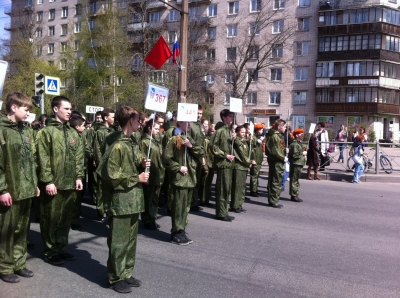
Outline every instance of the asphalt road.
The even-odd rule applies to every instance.
[[[400,202],[398,184],[363,183],[358,185],[345,182],[301,180],[301,196],[304,200],[303,204],[289,201],[288,189],[283,193],[281,201],[285,208],[279,210],[267,207],[265,197],[255,198],[249,203],[245,203],[246,214],[238,214],[232,224],[213,220],[215,209],[205,207],[202,212],[189,214],[190,221],[187,231],[195,243],[182,247],[169,243],[170,219],[162,209],[158,222],[161,226],[160,231],[149,231],[139,228],[137,260],[133,276],[142,280],[142,287],[133,289],[131,294],[119,294],[108,288],[106,266],[108,251],[106,243],[108,227],[96,220],[97,214],[91,205],[84,204],[81,222],[85,231],[71,231],[69,251],[77,256],[77,260],[60,267],[49,265],[42,259],[42,246],[38,223],[31,224],[30,239],[37,247],[29,251],[28,268],[36,273],[31,279],[22,278],[19,284],[8,284],[0,281],[0,297],[75,297],[219,297],[400,297],[400,215]],[[265,194],[266,178],[261,181],[261,192]]]

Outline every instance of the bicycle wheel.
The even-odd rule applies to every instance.
[[[391,174],[392,172],[392,165],[389,159],[385,156],[381,155],[380,158],[380,162],[381,166],[387,174]]]
[[[353,171],[354,173],[355,164],[354,159],[353,161],[352,157],[349,157],[347,161],[347,166],[348,170]]]

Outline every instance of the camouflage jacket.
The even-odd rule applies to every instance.
[[[166,149],[164,150],[162,158],[163,164],[166,169],[168,173],[168,178],[170,183],[178,187],[187,188],[194,188],[197,182],[196,177],[196,172],[197,160],[201,155],[201,146],[192,143],[192,140],[190,136],[187,137],[192,144],[192,148],[187,148],[183,143],[186,137],[183,135],[179,136],[174,136],[168,140]],[[180,168],[185,165],[185,155],[186,157],[186,166],[188,171],[185,176],[180,172]],[[179,138],[180,136],[182,145],[179,150],[177,147],[177,140],[179,143]],[[186,148],[186,155],[185,152],[185,147]]]
[[[304,146],[303,145],[300,141],[296,140],[294,140],[289,147],[289,155],[288,157],[291,164],[295,165],[304,166],[305,162],[305,157],[303,154],[304,150]]]
[[[191,127],[189,133],[188,133],[192,139],[194,143],[198,147],[200,147],[200,155],[198,160],[201,162],[203,157],[205,157],[205,151],[203,147],[204,139],[205,137],[202,131],[202,124],[198,121],[196,122],[191,122]]]
[[[88,158],[92,159],[93,157],[93,142],[95,134],[97,130],[101,123],[100,123],[97,122],[93,124],[92,128],[91,128],[85,133],[86,137],[85,156]]]
[[[270,129],[267,134],[266,150],[267,154],[268,162],[272,161],[279,162],[284,162],[284,159],[286,155],[285,152],[285,146],[284,139],[283,135],[276,130],[274,129]]]
[[[213,168],[214,156],[212,153],[211,148],[211,139],[214,137],[207,137],[204,139],[204,143],[203,146],[205,150],[206,154],[206,164],[209,169]]]
[[[163,184],[164,180],[165,173],[165,169],[162,163],[162,158],[161,158],[163,151],[161,144],[159,140],[153,138],[151,144],[151,148],[149,158],[151,161],[150,174],[149,181],[148,185],[156,185],[160,186]],[[143,153],[147,156],[150,143],[150,137],[148,133],[144,133],[142,137],[141,146]]]
[[[250,159],[249,158],[249,146],[246,140],[244,139],[239,139],[237,136],[234,141],[234,154],[235,158],[233,164],[233,168],[239,170],[243,170],[247,171],[248,170],[251,163]]]
[[[84,175],[84,155],[82,141],[75,129],[71,128],[68,121],[64,125],[52,117],[46,118],[46,127],[39,131],[36,142],[39,161],[39,171],[40,169],[39,181],[48,184],[54,183],[58,190],[66,190],[75,189],[77,178],[83,181]]]
[[[263,161],[264,155],[263,149],[262,146],[262,142],[259,142],[260,138],[259,140],[256,136],[253,136],[251,142],[251,154],[250,159],[256,161],[257,165],[261,165]]]
[[[232,164],[225,156],[233,154],[232,149],[232,133],[230,128],[228,125],[224,125],[216,131],[212,139],[211,144],[211,149],[214,156],[214,168],[232,168]]]
[[[35,197],[37,193],[37,168],[36,151],[33,130],[23,125],[22,121],[18,123],[12,121],[6,117],[0,117],[0,194],[10,193],[13,201],[17,201],[29,198]]]
[[[171,122],[168,129],[165,131],[162,142],[163,147],[164,151],[166,147],[169,140],[173,135],[174,130],[176,127],[176,125],[175,124]]]
[[[94,134],[93,141],[92,140],[93,152],[93,159],[97,166],[100,162],[101,156],[102,156],[101,149],[105,140],[105,139],[110,133],[115,131],[115,129],[110,127],[110,128],[105,125],[104,123],[100,123],[97,130]]]
[[[139,173],[136,165],[138,164],[138,157],[134,154],[133,141],[131,137],[127,137],[121,130],[113,133],[107,137],[109,142],[113,136],[114,142],[109,145],[101,159],[100,163],[96,171],[102,181],[102,185],[103,197],[109,199],[107,204],[109,208],[109,216],[136,214],[144,211],[144,201],[142,185],[139,181]]]

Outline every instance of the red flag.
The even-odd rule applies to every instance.
[[[144,60],[146,62],[150,65],[151,65],[157,69],[161,68],[164,63],[172,56],[172,53],[168,46],[168,45],[162,35],[157,42],[148,54]]]

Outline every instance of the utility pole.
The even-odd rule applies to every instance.
[[[188,0],[182,0],[182,8],[180,11],[181,18],[180,27],[180,52],[181,64],[179,68],[178,75],[178,103],[186,103],[187,79],[187,69],[188,35]]]

